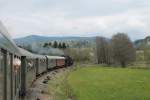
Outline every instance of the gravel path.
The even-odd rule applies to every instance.
[[[54,97],[50,95],[53,95],[49,93],[48,86],[48,81],[53,81],[53,80],[57,74],[57,73],[61,73],[65,71],[71,69],[69,68],[61,68],[63,69],[58,69],[54,71],[50,72],[49,73],[44,75],[38,79],[28,91],[26,98],[23,100],[53,100],[55,99],[51,97]]]

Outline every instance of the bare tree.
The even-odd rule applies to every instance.
[[[119,33],[115,35],[112,37],[112,45],[113,53],[113,57],[115,61],[116,62],[120,63],[122,67],[126,67],[127,65],[128,64],[134,61],[135,60],[136,52],[136,51],[133,44],[127,35],[123,33]]]
[[[147,45],[145,42],[145,45],[143,49],[144,53],[144,58],[146,66],[149,66],[150,64],[150,45]]]
[[[109,40],[103,37],[96,37],[96,44],[97,58],[98,64],[104,64],[102,63],[106,64],[110,64],[111,62],[111,57],[112,59],[111,52],[111,46]]]

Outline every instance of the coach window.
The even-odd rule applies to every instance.
[[[16,69],[14,65],[14,59],[17,57],[15,56],[14,55],[13,64],[13,77],[14,75],[13,83],[13,92],[16,97],[17,89],[17,82],[16,79],[17,81],[17,76]]]
[[[11,55],[9,53],[7,56],[7,63],[8,61],[7,65],[8,63],[7,70],[7,99],[10,100],[11,100],[11,88],[12,90],[11,86],[12,82],[11,81]]]
[[[21,62],[19,58],[20,57],[15,56],[13,61],[13,65],[14,71],[13,70],[15,77],[15,87],[14,85],[15,89],[15,95],[18,91],[18,90],[20,83],[19,85],[20,81],[20,68]]]
[[[0,51],[0,100],[3,100],[4,98],[4,60],[3,62],[4,58],[4,54]]]

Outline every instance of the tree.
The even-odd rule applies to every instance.
[[[68,47],[66,45],[63,41],[62,46],[62,48],[65,49]]]
[[[96,44],[97,58],[98,64],[110,64],[112,60],[112,55],[111,57],[112,52],[111,54],[111,48],[109,40],[103,37],[96,37]]]
[[[57,41],[54,41],[53,46],[53,48],[57,48],[58,46],[58,45]]]
[[[68,43],[66,47],[69,48],[70,47]]]
[[[48,47],[49,44],[47,43],[45,43],[43,47],[46,48],[44,47]]]
[[[149,66],[150,64],[150,45],[147,45],[145,42],[145,45],[143,49],[144,49],[144,58],[146,66]]]
[[[52,44],[53,43],[49,42],[49,46],[52,46]]]
[[[25,49],[31,52],[34,52],[32,50],[32,46],[30,45],[25,46],[27,47],[22,47]]]
[[[75,61],[80,62],[84,63],[82,62],[87,62],[88,61],[89,62],[91,57],[90,54],[90,49],[88,48],[68,48],[64,50],[65,55],[72,57],[74,60]]]
[[[122,67],[126,67],[127,65],[128,64],[134,61],[136,57],[135,58],[136,52],[136,51],[133,44],[127,35],[123,33],[119,33],[115,35],[112,37],[112,43],[113,57],[115,62],[120,63]]]
[[[60,50],[62,47],[62,46],[61,42],[59,42],[58,47]]]

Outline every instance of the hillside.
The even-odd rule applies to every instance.
[[[29,36],[21,38],[15,39],[16,44],[21,47],[22,47],[35,53],[42,54],[60,55],[63,55],[63,51],[57,48],[53,48],[52,46],[48,47],[44,47],[45,42],[46,43],[50,43],[50,41],[53,45],[54,41],[57,41],[57,43],[64,42],[71,48],[77,48],[86,47],[90,47],[90,48],[94,46],[95,37],[52,37],[40,36],[36,35],[32,35],[30,36]]]
[[[134,43],[137,48],[141,47],[143,45],[150,45],[150,36],[149,36],[144,39],[136,40]]]
[[[23,44],[31,44],[37,42],[42,42],[57,41],[82,41],[86,40],[87,41],[92,41],[90,42],[94,41],[95,37],[51,37],[41,36],[35,35],[31,35],[26,37],[20,38],[15,39],[15,42],[20,45]]]

